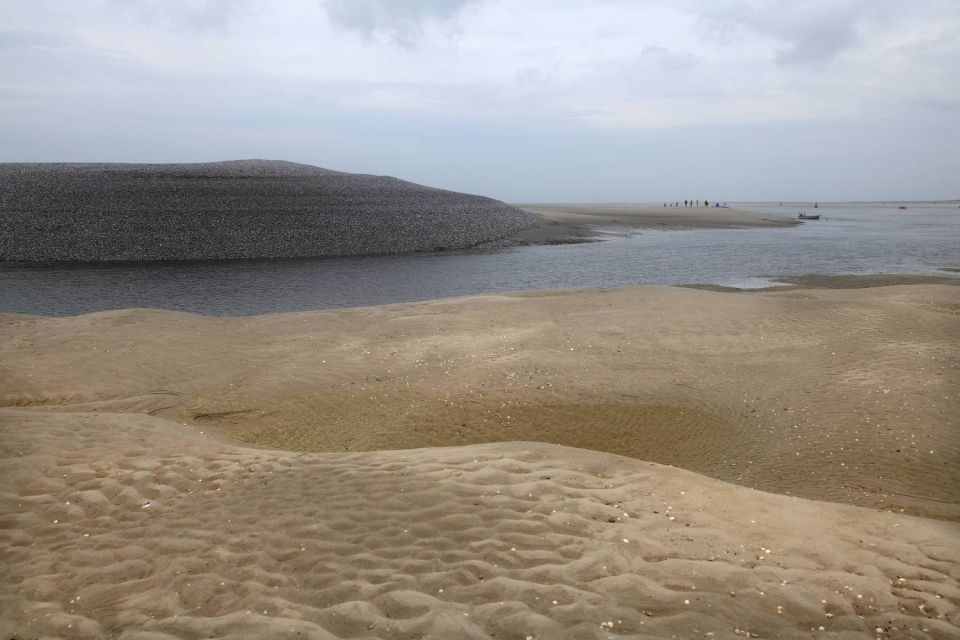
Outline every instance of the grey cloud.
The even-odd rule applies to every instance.
[[[888,2],[884,0],[819,0],[815,1],[781,0],[760,3],[740,0],[706,12],[700,22],[700,31],[705,37],[722,42],[733,41],[746,30],[782,41],[783,47],[778,51],[776,61],[782,64],[814,63],[828,61],[858,43],[861,22],[872,15],[882,15]]]
[[[856,17],[841,16],[816,16],[792,27],[788,26],[782,31],[787,41],[787,46],[778,53],[777,60],[785,64],[823,61],[831,59],[858,41]]]
[[[404,46],[412,46],[422,33],[424,23],[430,20],[442,21],[452,19],[467,5],[482,2],[483,0],[326,0],[322,5],[332,23],[348,29],[354,30],[370,37],[383,33],[393,41]]]

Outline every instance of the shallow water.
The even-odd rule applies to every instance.
[[[497,252],[475,252],[322,259],[99,265],[0,265],[0,312],[64,315],[119,308],[146,307],[191,311],[213,315],[238,315],[381,304],[523,289],[614,287],[639,284],[709,283],[747,288],[767,285],[770,278],[801,274],[900,273],[951,275],[939,269],[960,266],[960,209],[957,205],[909,204],[906,210],[876,203],[827,205],[817,208],[771,204],[736,204],[740,208],[793,218],[801,209],[824,217],[792,228],[669,231],[645,231],[588,244],[523,247]]]

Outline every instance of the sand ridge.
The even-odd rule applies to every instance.
[[[957,287],[902,286],[859,290],[802,290],[740,295],[661,287],[507,294],[369,308],[242,318],[215,318],[139,309],[68,318],[5,317],[0,330],[3,405],[79,411],[146,412],[226,434],[251,444],[305,451],[360,451],[524,440],[601,450],[690,469],[726,481],[763,490],[955,520],[960,518],[960,439],[957,434],[960,334]]]
[[[960,613],[958,524],[761,493],[682,470],[604,453],[524,442],[382,452],[319,454],[252,449],[228,443],[190,426],[147,415],[3,409],[0,502],[5,579],[0,587],[0,634],[6,637],[122,638],[126,640],[173,638],[703,638],[956,638]]]

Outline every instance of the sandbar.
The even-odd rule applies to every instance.
[[[732,208],[695,206],[689,207],[664,207],[660,205],[626,204],[516,204],[519,209],[537,216],[542,222],[538,225],[518,232],[498,242],[498,246],[505,244],[559,244],[595,241],[606,235],[649,229],[713,229],[767,227],[792,227],[801,223],[796,220],[771,214],[763,214]]]

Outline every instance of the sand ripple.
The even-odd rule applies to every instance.
[[[956,524],[757,492],[677,469],[607,454],[535,443],[509,443],[369,453],[303,454],[242,448],[161,418],[133,414],[57,413],[2,409],[2,538],[5,572],[0,594],[0,632],[4,637],[133,638],[551,638],[742,637],[797,638],[822,637],[951,638],[960,632],[960,549]]]

